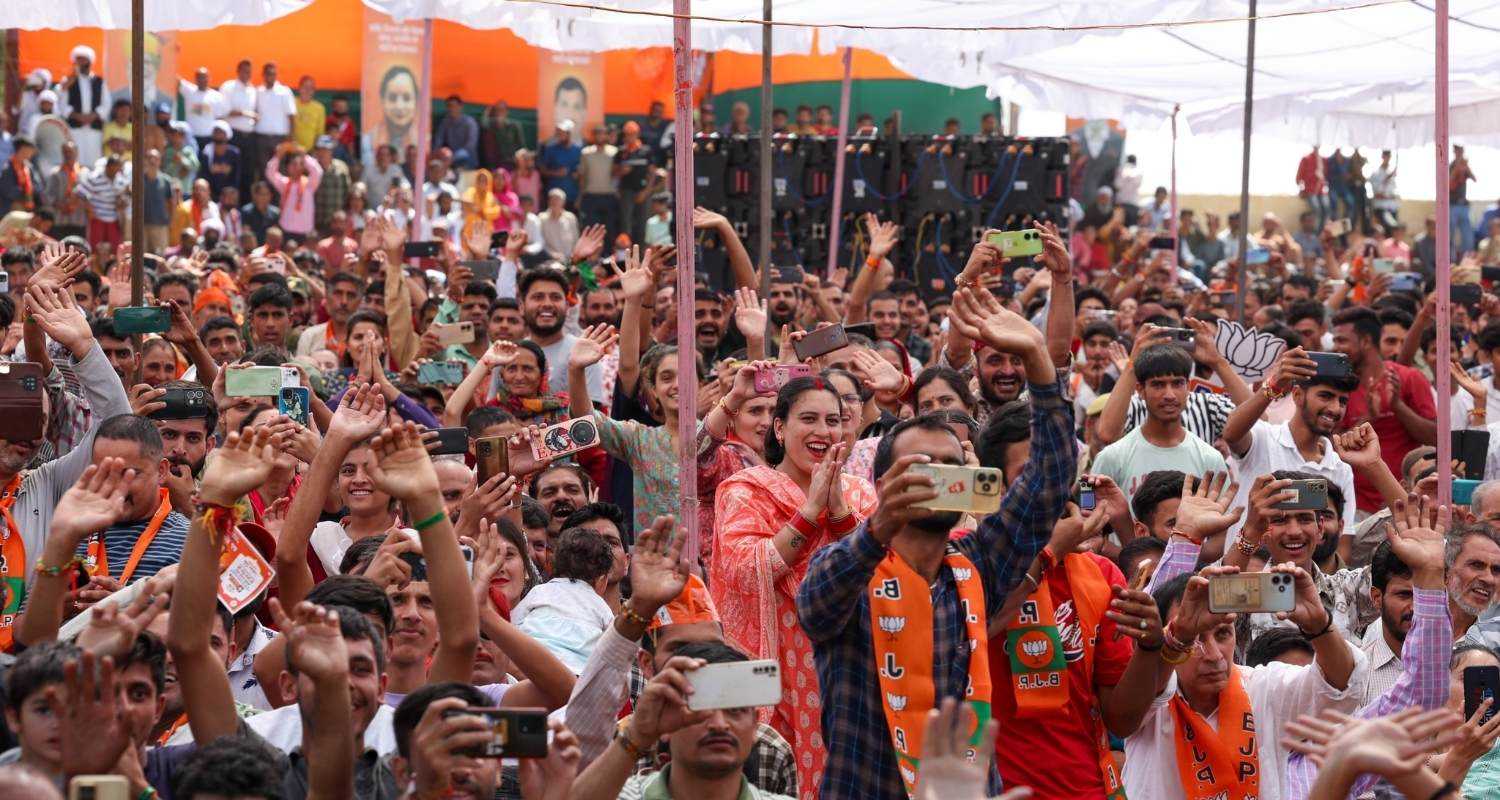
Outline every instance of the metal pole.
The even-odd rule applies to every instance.
[[[759,166],[758,252],[757,259],[760,269],[760,293],[763,300],[769,297],[771,277],[772,223],[771,216],[773,175],[772,159],[771,109],[773,104],[772,69],[772,0],[763,0],[760,129]],[[767,342],[774,342],[779,334],[767,317]]]
[[[132,0],[131,59],[132,127],[132,172],[130,238],[132,243],[131,286],[131,306],[141,306],[144,301],[144,271],[145,241],[144,228],[145,150],[144,135],[146,126],[144,64],[145,37],[144,24],[144,0]],[[141,336],[136,334],[132,336],[132,348],[137,356],[133,383],[138,384],[142,379],[142,363],[140,358]]]
[[[1451,328],[1450,287],[1451,278],[1450,247],[1451,225],[1449,196],[1450,176],[1447,159],[1449,147],[1448,22],[1448,0],[1435,0],[1435,81],[1434,130],[1435,137],[1437,230],[1436,243],[1436,279],[1437,287],[1436,320],[1437,325],[1435,378],[1437,389],[1437,436],[1438,500],[1439,504],[1450,504],[1452,497],[1452,458],[1450,433],[1452,426],[1449,398],[1451,390],[1450,364]]]
[[[692,103],[693,90],[690,27],[691,0],[674,0],[674,51],[676,115],[674,145],[675,240],[678,244],[677,257],[679,420],[678,425],[679,470],[681,498],[678,526],[687,535],[683,555],[689,564],[697,564],[700,551],[695,444],[697,420],[697,353],[694,344],[693,296],[695,281],[692,213],[694,206]]]
[[[1249,12],[1242,138],[1242,185],[1239,212],[1240,220],[1238,286],[1237,290],[1238,316],[1241,321],[1245,320],[1245,300],[1247,292],[1249,266],[1246,262],[1248,246],[1249,214],[1249,191],[1255,52],[1257,0],[1249,0]]]
[[[1182,244],[1179,238],[1181,233],[1179,223],[1177,184],[1177,155],[1178,133],[1177,123],[1180,105],[1174,105],[1171,121],[1171,161],[1170,184],[1170,207],[1169,234],[1174,242],[1172,261],[1173,266],[1180,268],[1180,257]]]
[[[429,17],[423,21],[423,31],[421,47],[422,72],[419,84],[417,131],[418,157],[413,169],[415,186],[413,199],[414,219],[409,235],[410,240],[415,241],[423,236],[426,218],[425,195],[426,163],[430,156],[432,56],[433,22]],[[413,258],[414,264],[419,262]]]
[[[826,277],[831,278],[837,266],[841,227],[842,209],[842,189],[844,182],[848,136],[852,67],[852,47],[845,47],[843,54],[843,71],[840,100],[839,126],[837,145],[829,235],[829,250],[826,269]]]

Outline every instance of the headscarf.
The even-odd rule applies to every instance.
[[[545,424],[564,421],[568,418],[569,396],[567,392],[551,393],[549,385],[549,376],[543,368],[536,397],[520,397],[512,393],[503,380],[497,382],[495,392],[488,404],[504,409],[519,421],[525,423],[536,421]]]
[[[523,214],[520,204],[519,197],[514,190],[511,173],[506,168],[497,168],[493,172],[490,188],[492,195],[502,208],[503,213],[494,220],[495,230],[507,230],[514,229],[516,220],[523,218]]]

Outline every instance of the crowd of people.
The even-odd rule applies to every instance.
[[[0,796],[52,798],[81,781],[114,781],[135,798],[922,798],[1486,798],[1500,791],[1500,722],[1464,702],[1467,670],[1500,666],[1500,431],[1486,420],[1500,386],[1500,298],[1479,287],[1438,331],[1431,271],[1380,269],[1390,238],[1328,223],[1288,234],[1267,218],[1242,259],[1235,236],[1153,247],[1170,216],[1101,190],[1070,232],[1036,223],[1041,255],[1010,261],[986,235],[973,245],[951,295],[935,296],[909,279],[896,224],[867,216],[864,260],[826,275],[773,270],[768,289],[728,219],[699,207],[691,224],[724,242],[733,286],[680,297],[673,243],[626,230],[621,169],[645,180],[628,198],[650,200],[666,176],[651,118],[600,133],[570,167],[547,147],[571,143],[566,123],[534,159],[507,133],[517,170],[509,173],[454,99],[436,132],[425,187],[452,218],[413,218],[409,178],[387,147],[353,180],[346,109],[302,125],[309,81],[292,94],[268,67],[252,87],[248,64],[220,91],[200,71],[188,112],[212,115],[198,170],[179,176],[190,134],[166,119],[168,149],[147,155],[148,197],[184,197],[145,242],[124,241],[120,154],[65,174],[61,196],[28,170],[31,143],[19,135],[7,170],[36,205],[0,225],[0,389],[7,405],[0,419]],[[1450,402],[1455,427],[1492,434],[1454,506],[1438,505],[1436,403]],[[754,661],[779,692],[739,708],[694,702],[714,667]],[[1239,574],[1281,588],[1286,610],[1226,613],[1220,590]],[[106,101],[88,87],[92,54],[76,53],[68,117]],[[697,520],[678,520],[685,458],[696,463]],[[1434,386],[1437,335],[1453,337],[1451,386]],[[1481,259],[1471,245],[1454,271],[1457,284],[1481,284]],[[537,219],[516,198],[545,190],[559,213]],[[260,131],[258,108],[286,116],[287,131]],[[679,303],[692,303],[693,330],[677,329]],[[147,253],[140,285],[129,264]]]

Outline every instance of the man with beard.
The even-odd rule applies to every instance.
[[[798,328],[796,320],[800,302],[800,288],[798,284],[782,280],[786,273],[774,270],[767,300],[767,312],[774,330],[779,331],[782,326],[791,326],[794,330]]]
[[[1233,410],[1224,428],[1223,438],[1231,450],[1231,465],[1237,475],[1243,476],[1235,502],[1236,507],[1245,505],[1249,495],[1249,478],[1280,470],[1297,470],[1325,478],[1339,488],[1345,501],[1340,517],[1344,525],[1342,533],[1352,535],[1354,518],[1354,472],[1340,457],[1330,437],[1336,433],[1347,408],[1349,394],[1357,388],[1358,378],[1316,376],[1316,365],[1301,346],[1282,352],[1263,388]],[[1289,392],[1296,410],[1288,421],[1276,425],[1260,419],[1270,404]],[[1239,525],[1230,528],[1231,537],[1237,532]]]
[[[589,502],[589,495],[593,489],[592,482],[582,468],[573,463],[553,461],[533,477],[527,493],[545,508],[549,516],[548,534],[555,538],[561,530],[565,529],[564,521]]]
[[[1376,548],[1371,565],[1371,600],[1379,610],[1381,616],[1367,628],[1359,645],[1368,659],[1370,668],[1367,681],[1362,688],[1362,705],[1390,688],[1401,674],[1403,647],[1413,623],[1413,569],[1393,552],[1388,542],[1383,542]],[[1433,588],[1441,592],[1442,575]],[[1440,607],[1446,612],[1447,602],[1441,602]]]
[[[1099,453],[1094,462],[1093,472],[1109,476],[1130,498],[1148,473],[1164,470],[1178,470],[1188,475],[1201,475],[1226,469],[1223,457],[1213,446],[1186,429],[1183,424],[1183,410],[1188,394],[1187,382],[1193,371],[1193,361],[1186,351],[1174,344],[1148,346],[1136,359],[1133,368],[1134,383],[1147,408],[1148,416],[1145,422]],[[1115,393],[1123,390],[1117,385]]]
[[[364,290],[364,282],[357,276],[347,272],[338,272],[328,279],[324,300],[324,304],[329,320],[304,329],[298,338],[294,355],[309,356],[319,350],[326,349],[342,355],[345,345],[339,338],[344,335],[349,317],[358,309]]]
[[[563,331],[568,308],[568,280],[560,270],[542,267],[526,272],[519,278],[518,287],[522,317],[525,324],[527,337],[540,346],[546,357],[548,369],[548,385],[555,390],[568,385],[568,356],[577,340],[576,336]],[[601,403],[608,401],[603,386],[603,369],[598,363],[586,369],[588,391],[592,402]],[[501,374],[496,370],[490,393],[499,393]]]
[[[163,480],[170,494],[173,507],[184,514],[190,514],[197,510],[191,498],[196,488],[195,481],[215,443],[214,434],[217,423],[217,408],[207,387],[195,381],[177,380],[166,382],[157,388],[162,391],[198,391],[204,399],[203,405],[170,411],[162,409],[147,414],[155,423],[162,440],[165,469]]]
[[[491,309],[496,299],[496,289],[487,282],[471,281],[463,287],[459,312],[459,321],[471,322],[475,336],[471,342],[448,345],[442,352],[441,359],[464,362],[469,370],[478,365],[480,359],[489,349],[490,341],[488,320]],[[430,327],[428,333],[436,334]]]
[[[617,328],[621,325],[622,312],[614,291],[606,288],[586,290],[582,298],[580,313],[580,325],[585,328],[600,324],[608,324]]]

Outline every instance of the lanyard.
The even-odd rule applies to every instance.
[[[159,506],[146,528],[139,537],[119,577],[120,585],[127,585],[138,564],[159,531],[165,519],[172,510],[169,492],[166,488],[161,488]],[[94,534],[89,540],[87,559],[90,575],[109,575],[106,541],[104,541],[104,532]]]

